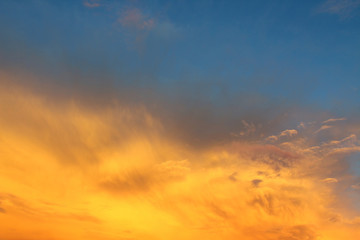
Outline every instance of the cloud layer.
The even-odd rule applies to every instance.
[[[192,1],[147,2],[135,1],[80,0],[67,3],[49,3],[45,1],[16,2],[12,1],[0,2],[0,130],[0,237],[4,240],[69,240],[73,239],[106,240],[133,239],[166,240],[170,239],[319,240],[360,239],[360,143],[358,139],[360,132],[357,89],[358,77],[356,43],[358,28],[335,19],[328,29],[324,27],[323,15],[310,16],[315,6],[308,3],[298,6],[284,2],[282,7],[274,7],[272,3]],[[350,21],[359,3],[350,1],[323,1],[315,12],[333,14]]]
[[[104,105],[100,108],[91,108],[74,99],[59,98],[49,102],[48,97],[17,85],[1,91],[0,124],[2,133],[1,144],[1,219],[3,236],[7,239],[68,239],[196,239],[200,238],[219,239],[352,239],[359,235],[359,210],[356,204],[360,179],[351,173],[349,156],[360,151],[359,143],[351,125],[341,129],[341,136],[335,131],[341,126],[333,126],[326,137],[319,138],[318,128],[333,121],[303,124],[301,128],[281,131],[276,140],[269,143],[269,137],[260,134],[255,138],[248,138],[255,131],[252,122],[239,122],[247,129],[244,134],[235,138],[230,136],[224,143],[197,148],[187,145],[186,139],[167,133],[166,127],[159,118],[143,106],[129,106],[116,102]]]

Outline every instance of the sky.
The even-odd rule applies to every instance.
[[[146,1],[134,0],[119,1],[101,0],[50,1],[40,0],[1,0],[0,8],[0,238],[4,240],[65,240],[78,239],[101,240],[172,239],[317,240],[360,239],[360,54],[360,0],[271,1],[153,0]]]

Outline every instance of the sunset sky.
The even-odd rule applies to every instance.
[[[133,0],[121,1],[99,0],[0,0],[0,240],[312,240],[360,240],[360,122],[360,0],[264,1],[167,0]]]

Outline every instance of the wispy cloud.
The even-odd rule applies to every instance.
[[[150,38],[155,39],[159,42],[166,42],[172,39],[178,35],[178,30],[173,23],[168,20],[161,18],[153,14],[149,13],[142,9],[135,7],[126,7],[118,12],[118,16],[116,24],[119,27],[118,30],[124,33],[127,38],[129,44],[134,45],[136,50],[138,50],[141,54],[146,48],[147,42]]]
[[[248,137],[256,132],[258,128],[253,122],[248,122],[244,120],[241,121],[244,129],[238,133],[230,133],[231,136],[238,137]]]
[[[339,16],[342,18],[348,18],[352,16],[353,11],[359,7],[360,5],[360,0],[326,0],[322,5],[317,8],[317,12],[319,13],[323,13],[334,14]]]
[[[319,129],[314,132],[316,134],[322,131],[332,128],[334,126],[326,125],[322,125]]]
[[[267,138],[266,140],[271,142],[279,140],[280,138],[289,137],[293,137],[297,135],[298,133],[298,131],[294,129],[288,129],[281,132],[281,133],[277,135],[273,135],[268,137]]]
[[[340,121],[344,121],[347,119],[345,118],[333,118],[326,120],[321,123],[323,124],[327,124],[336,122]]]
[[[339,181],[335,178],[326,178],[322,180],[322,182],[329,183],[336,183]]]
[[[151,30],[155,25],[155,19],[149,16],[144,14],[140,9],[136,8],[130,8],[123,11],[120,13],[120,17],[118,18],[118,22],[125,28],[138,30],[142,30],[146,31],[147,30]]]
[[[84,0],[83,3],[84,6],[90,8],[96,8],[101,6],[100,1],[101,0]]]

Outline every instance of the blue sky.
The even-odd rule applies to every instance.
[[[225,126],[227,135],[229,131],[228,126],[236,125],[245,115],[262,122],[275,121],[278,115],[285,114],[292,125],[297,124],[317,112],[324,112],[330,117],[357,116],[360,105],[360,2],[356,0],[336,0],[291,2],[287,1],[113,1],[96,0],[77,1],[2,1],[0,9],[0,26],[1,30],[0,65],[3,70],[20,71],[37,76],[43,82],[71,91],[70,95],[90,95],[97,93],[93,99],[107,98],[110,92],[125,101],[149,105],[160,111],[164,118],[183,119],[177,115],[197,115],[198,122],[208,121],[210,125],[215,124]],[[173,113],[163,113],[164,108]]]
[[[2,1],[0,10],[2,34],[1,59],[3,66],[8,67],[19,65],[30,70],[52,75],[65,74],[74,66],[85,75],[105,71],[117,82],[130,82],[130,84],[173,88],[176,84],[192,86],[209,85],[211,98],[215,95],[215,101],[221,101],[224,95],[250,91],[273,98],[301,101],[307,104],[315,104],[330,110],[359,107],[360,21],[358,1],[303,1],[299,2],[281,1],[100,1]],[[121,20],[136,12],[138,18],[124,24]],[[152,20],[154,25],[143,28],[139,25]]]

